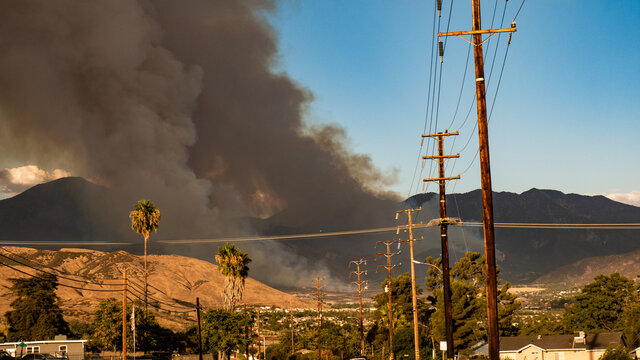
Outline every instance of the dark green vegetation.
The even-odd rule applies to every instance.
[[[524,317],[520,322],[520,335],[531,335],[570,334],[579,331],[586,331],[591,333],[620,331],[624,332],[627,346],[634,348],[640,345],[640,285],[616,272],[608,276],[602,275],[597,276],[592,283],[585,285],[575,297],[575,301],[571,305],[567,306],[562,314],[557,316],[547,313]]]
[[[43,274],[34,277],[10,279],[12,285],[10,290],[17,297],[11,304],[12,310],[5,314],[8,325],[7,337],[9,341],[17,341],[21,339],[52,339],[56,334],[69,334],[69,327],[63,317],[55,291],[58,285],[56,275]]]

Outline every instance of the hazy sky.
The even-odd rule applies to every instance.
[[[640,174],[637,158],[640,150],[640,2],[633,0],[606,1],[588,0],[530,0],[525,2],[516,20],[518,29],[511,42],[489,128],[493,191],[522,192],[534,187],[584,194],[626,193],[640,203]],[[375,164],[385,171],[397,171],[397,184],[392,188],[405,196],[423,189],[419,174],[414,175],[423,128],[461,130],[455,142],[452,136],[445,141],[445,152],[460,153],[462,158],[449,164],[447,175],[462,173],[462,180],[448,184],[448,191],[463,192],[480,187],[478,160],[475,108],[464,122],[474,101],[473,54],[467,63],[468,43],[457,37],[448,39],[439,87],[439,101],[429,105],[430,116],[426,116],[430,84],[433,92],[433,69],[439,74],[440,66],[431,67],[435,1],[398,1],[358,0],[279,1],[279,10],[269,18],[278,33],[281,57],[276,70],[286,72],[315,95],[307,117],[314,123],[338,123],[347,129],[352,150],[371,155]],[[485,42],[485,72],[488,78],[487,105],[491,109],[505,54],[507,35]],[[482,4],[482,28],[490,27],[495,8],[494,28],[509,26],[523,1],[512,0],[507,3],[504,24],[500,24],[505,2],[484,0]],[[471,1],[455,1],[448,31],[471,29]],[[446,31],[451,1],[443,0],[441,31]],[[425,143],[422,156],[431,151],[431,144]],[[426,163],[422,178],[427,176],[430,164]],[[456,107],[464,83],[456,117]]]

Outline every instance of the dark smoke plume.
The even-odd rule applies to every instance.
[[[265,13],[276,10],[272,1],[149,0],[103,0],[87,1],[65,0],[4,0],[0,2],[0,149],[7,164],[36,165],[44,169],[62,169],[113,189],[120,195],[123,214],[137,199],[150,198],[164,211],[159,236],[166,238],[218,236],[254,232],[238,218],[280,216],[297,229],[329,230],[373,226],[393,215],[395,196],[379,191],[390,180],[372,165],[368,156],[350,154],[344,143],[344,130],[334,126],[311,128],[302,121],[312,94],[295,83],[285,74],[272,71],[277,58],[276,34],[265,19]]]

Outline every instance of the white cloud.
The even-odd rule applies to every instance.
[[[636,206],[640,206],[640,190],[635,190],[628,193],[613,193],[605,196],[615,201],[627,204]]]
[[[29,165],[25,166],[12,168],[6,168],[0,171],[0,197],[7,197],[15,195],[33,186],[46,182],[70,176],[70,173],[61,169],[55,169],[50,172],[42,169],[35,165]]]

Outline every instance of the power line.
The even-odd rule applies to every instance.
[[[119,293],[122,289],[116,289],[112,290],[108,289],[91,289],[78,287],[70,285],[63,284],[57,281],[57,285],[60,286],[84,291],[103,292],[108,292],[112,293],[115,292]],[[35,277],[36,275],[31,274],[4,263],[0,263],[0,265],[5,266],[30,277]],[[49,274],[55,276],[57,275],[51,274]]]
[[[69,273],[43,264],[27,258],[9,250],[2,246],[0,246],[0,250],[1,249],[7,252],[12,255],[37,266],[50,269],[58,273],[60,277],[65,278],[63,275],[74,276],[86,279],[85,283],[89,284],[98,285],[121,285],[120,283],[114,284],[109,284],[96,282],[92,279],[85,276],[74,274]],[[4,255],[0,254],[0,256],[9,258],[13,261],[20,264],[37,270],[42,271],[42,270],[34,268]],[[82,280],[72,279],[67,279],[72,281],[83,282]],[[115,280],[103,280],[106,281],[119,281],[114,279]]]
[[[80,280],[71,278],[61,275],[57,275],[34,267],[12,258],[3,254],[0,254],[0,257],[4,258],[21,265],[34,270],[50,275],[56,276],[56,277],[71,281],[79,282],[87,285],[108,286],[113,286],[118,284],[102,284],[89,282],[85,280]]]

